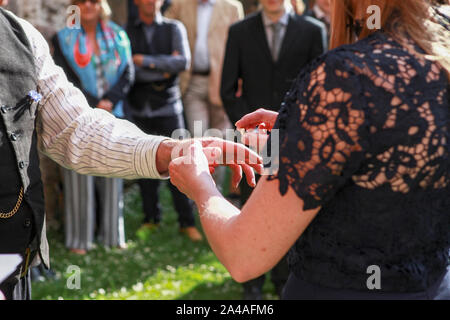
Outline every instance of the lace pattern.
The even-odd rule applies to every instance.
[[[269,178],[279,180],[282,195],[291,187],[304,202],[304,209],[323,208],[289,253],[290,267],[299,277],[328,287],[366,289],[366,268],[372,264],[380,265],[383,275],[383,290],[395,292],[425,290],[449,264],[450,231],[449,136],[449,95],[447,75],[438,65],[407,49],[382,32],[378,32],[355,44],[341,47],[320,57],[300,74],[283,103],[275,128],[280,129],[279,172]]]
[[[407,193],[419,186],[423,189],[434,188],[444,188],[449,184],[448,155],[448,104],[447,75],[437,65],[411,54],[391,39],[382,34],[377,34],[364,42],[371,51],[342,49],[318,58],[308,69],[303,71],[282,105],[279,118],[275,128],[281,129],[280,172],[274,177],[281,181],[281,193],[285,194],[289,185],[305,202],[305,209],[315,208],[330,199],[350,178],[361,187],[373,190],[388,183],[393,192]]]

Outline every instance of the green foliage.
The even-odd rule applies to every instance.
[[[226,269],[220,263],[206,242],[194,243],[178,232],[177,216],[173,208],[169,190],[165,185],[161,190],[161,197],[163,212],[163,220],[158,230],[140,237],[135,235],[141,224],[143,217],[140,193],[136,184],[132,184],[125,194],[125,225],[128,249],[110,249],[98,246],[83,256],[71,253],[65,248],[62,232],[49,231],[49,237],[52,268],[57,274],[57,279],[40,282],[33,282],[33,299],[97,299],[101,300],[132,299],[163,300],[184,299],[188,300],[215,299],[233,300],[242,299],[243,290],[241,285],[233,281]],[[81,271],[81,289],[68,289],[67,281],[72,275],[66,271],[70,265],[78,266]],[[264,290],[266,299],[275,299],[273,285],[267,280]]]

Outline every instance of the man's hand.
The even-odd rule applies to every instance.
[[[106,99],[103,99],[98,103],[97,108],[105,110],[109,112],[112,112],[114,106],[112,102],[110,100]]]
[[[140,54],[134,54],[133,57],[133,61],[136,66],[141,67],[143,66],[144,59],[144,55]]]
[[[263,167],[262,164],[262,158],[256,153],[243,145],[217,138],[202,138],[200,139],[192,139],[180,141],[176,140],[166,140],[161,143],[157,151],[156,162],[157,170],[161,173],[167,172],[169,164],[173,159],[189,155],[188,149],[195,141],[199,142],[208,161],[209,168],[210,172],[219,165],[225,165],[230,167],[233,173],[233,177],[232,182],[234,186],[237,186],[241,180],[244,172],[245,173],[248,184],[252,186],[256,186],[256,181],[253,169],[262,174]]]
[[[170,163],[169,168],[171,183],[176,186],[179,190],[192,200],[196,201],[201,195],[206,193],[208,194],[214,192],[215,188],[215,184],[209,170],[209,161],[204,152],[204,149],[199,141],[193,141],[187,149],[184,156],[176,158]],[[220,151],[216,155],[220,155]]]

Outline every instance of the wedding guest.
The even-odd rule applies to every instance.
[[[331,32],[330,33],[331,17],[331,11],[330,0],[312,0],[311,4],[312,8],[306,11],[305,14],[306,15],[316,19],[324,23],[326,27],[327,37],[328,41],[326,42],[329,43],[330,42]]]
[[[265,128],[279,131],[279,157],[273,157],[271,169],[278,163],[278,170],[261,180],[242,210],[235,208],[218,192],[208,171],[207,162],[197,145],[191,146],[191,165],[180,165],[187,162],[182,157],[171,162],[169,169],[172,182],[195,201],[200,211],[200,218],[211,247],[236,280],[242,282],[255,278],[271,269],[289,251],[290,275],[283,294],[285,299],[450,299],[450,184],[449,167],[450,93],[449,18],[429,0],[376,0],[381,12],[379,30],[368,23],[367,7],[374,4],[374,0],[333,0],[332,5],[332,49],[302,71],[287,95],[279,112],[261,110],[246,116],[236,124],[238,128],[252,129],[263,123]]]
[[[263,107],[277,111],[280,107],[283,98],[300,70],[314,59],[324,52],[325,28],[321,23],[309,17],[302,17],[295,14],[285,0],[259,0],[262,8],[256,13],[235,24],[230,28],[224,61],[221,85],[221,95],[226,112],[233,123],[258,108]],[[276,291],[280,296],[288,275],[287,265],[283,259],[271,272],[271,281],[275,284]],[[262,298],[262,290],[265,280],[265,275],[244,284],[244,298],[251,300]],[[243,206],[253,190],[241,184],[241,205]]]
[[[189,131],[194,135],[194,122],[199,121],[202,126],[201,134],[210,128],[216,128],[222,130],[230,127],[229,121],[223,108],[223,104],[220,95],[220,84],[228,30],[231,25],[243,18],[243,7],[238,1],[232,0],[174,0],[164,16],[181,21],[186,26],[192,59],[190,70],[181,76],[181,87],[184,97],[185,113]]]
[[[72,4],[79,6],[81,14],[81,28],[66,27],[53,38],[54,54],[55,62],[63,68],[71,82],[85,94],[91,107],[105,110],[120,118],[124,116],[123,109],[124,100],[133,82],[134,76],[134,68],[132,63],[130,42],[124,30],[113,22],[109,21],[111,11],[106,0],[73,0]],[[93,247],[96,232],[100,243],[109,247],[125,247],[125,234],[123,216],[123,183],[122,179],[97,177],[82,175],[70,170],[64,170],[65,228],[65,244],[72,252],[84,254]]]
[[[201,136],[209,129],[216,129],[224,136],[225,130],[231,128],[231,124],[224,109],[220,94],[220,83],[228,29],[231,25],[244,17],[242,4],[235,0],[172,0],[172,4],[165,14],[166,17],[181,21],[187,29],[188,37],[192,60],[190,69],[180,75],[180,84],[183,96],[184,111],[187,127],[192,136]],[[223,167],[215,171],[214,178],[220,189],[225,185],[226,173]]]
[[[135,0],[140,16],[132,23],[128,24],[126,30],[130,38],[134,62],[136,67],[136,81],[129,94],[130,109],[132,114],[133,121],[140,129],[149,134],[171,136],[176,130],[184,129],[183,107],[179,85],[179,73],[188,69],[190,64],[190,53],[186,30],[181,22],[163,17],[160,11],[163,0]],[[160,180],[143,179],[139,181],[143,203],[143,207],[145,216],[141,230],[153,230],[159,227],[162,218],[158,192],[159,192]],[[174,205],[179,218],[180,233],[184,234],[192,241],[200,241],[204,238],[195,226],[195,220],[191,201],[174,186],[169,183]]]
[[[300,15],[301,15],[305,12],[305,8],[306,8],[305,4],[303,0],[291,0],[290,2],[293,10],[295,14]]]
[[[137,18],[139,17],[138,8],[136,5],[134,0],[127,0],[127,7],[128,11],[127,24],[134,23]],[[163,14],[164,14],[166,10],[170,7],[172,0],[164,0],[160,10],[162,15]]]

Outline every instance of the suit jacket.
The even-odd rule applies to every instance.
[[[240,20],[244,17],[243,8],[241,3],[235,0],[216,0],[212,13],[208,36],[208,48],[210,56],[209,96],[211,103],[215,105],[222,106],[222,102],[220,98],[220,85],[225,48],[229,26]],[[181,21],[186,26],[190,47],[191,53],[194,53],[196,41],[197,25],[197,12],[198,0],[173,0],[171,5],[164,16]],[[192,71],[193,61],[190,70],[181,74],[181,81],[180,85],[183,93],[185,92],[189,84]]]
[[[308,16],[320,21],[326,26],[327,38],[327,46],[329,46],[331,35],[331,28],[330,23],[328,23],[325,19],[321,19],[317,17],[314,10],[313,9],[309,9],[303,14],[306,16]]]
[[[302,68],[325,51],[324,46],[326,35],[324,24],[312,18],[291,14],[281,47],[278,61],[274,62],[271,55],[262,18],[262,12],[256,12],[242,21],[237,23],[230,27],[223,69],[221,89],[221,95],[225,109],[232,123],[238,121],[241,117],[262,107],[271,110],[278,111],[286,93]],[[242,96],[236,97],[239,79],[243,79]]]

